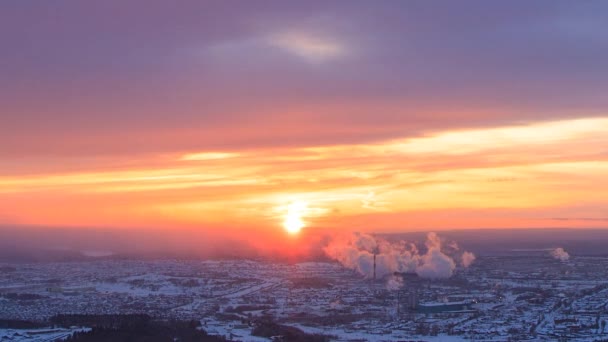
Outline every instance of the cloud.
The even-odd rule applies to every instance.
[[[189,161],[212,160],[218,159],[222,159],[238,157],[240,153],[222,152],[201,152],[199,153],[192,153],[183,155],[179,160]]]
[[[584,221],[599,222],[608,221],[608,218],[604,217],[557,217],[555,218],[550,218],[550,220],[559,221]]]
[[[248,224],[263,224],[280,228],[280,220],[270,214],[293,199],[309,202],[310,225],[329,228],[350,227],[360,230],[434,229],[451,227],[531,227],[556,224],[567,226],[601,226],[606,200],[598,187],[605,183],[608,162],[598,157],[608,142],[606,119],[589,118],[518,126],[438,132],[414,139],[402,138],[369,143],[270,148],[187,150],[183,152],[118,158],[70,157],[5,159],[0,177],[0,195],[6,204],[2,211],[11,214],[12,221],[35,224],[81,224],[122,226],[127,218],[134,218],[140,226],[154,224],[172,218],[171,224],[182,225],[184,221],[202,223],[206,216],[200,213],[207,209],[219,217],[243,219]],[[559,131],[563,138],[543,133],[546,139],[527,142],[531,131],[537,128],[541,132]],[[481,147],[468,140],[468,136],[483,137]],[[63,208],[81,207],[83,215],[75,215]],[[488,181],[488,179],[516,179],[516,182]],[[591,203],[585,208],[575,206],[579,202]],[[550,220],[551,217],[574,218],[570,220]],[[458,155],[452,150],[461,146]],[[310,133],[303,127],[301,134]],[[546,223],[536,217],[545,217]],[[260,129],[259,134],[269,134]]]
[[[268,44],[281,49],[308,62],[315,63],[322,63],[337,59],[346,55],[348,50],[344,45],[336,40],[324,36],[301,32],[289,32],[269,36],[267,39]]]
[[[362,208],[368,209],[376,211],[387,211],[389,203],[383,200],[373,191],[369,191],[366,195],[361,198]]]
[[[263,5],[242,5],[235,9],[225,3],[187,1],[178,7],[159,2],[144,5],[149,9],[143,15],[140,1],[122,5],[120,14],[114,10],[116,0],[94,5],[45,4],[18,9],[5,1],[0,4],[0,38],[5,44],[0,83],[2,107],[6,115],[0,127],[0,155],[76,155],[188,151],[237,146],[353,142],[362,142],[414,135],[445,129],[491,126],[589,116],[605,116],[607,80],[603,75],[607,59],[605,3],[571,3],[554,6],[554,2],[489,4],[477,2],[439,6],[414,2],[385,2],[378,4],[331,2],[270,2]],[[228,54],[195,56],[184,51],[206,51],[218,46],[226,48]],[[327,68],[311,68],[290,59],[316,64],[345,60],[348,56],[349,62]],[[457,154],[470,148],[457,142],[454,149]],[[57,12],[59,20],[50,20],[49,11]],[[138,13],[138,26],[131,19]],[[320,124],[307,130],[311,122]],[[23,22],[31,23],[21,31]]]

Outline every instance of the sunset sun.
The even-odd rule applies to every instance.
[[[296,234],[300,232],[303,227],[305,227],[305,223],[302,218],[307,210],[307,203],[300,201],[296,201],[289,204],[286,208],[286,212],[284,217],[283,226],[286,231],[290,234]]]

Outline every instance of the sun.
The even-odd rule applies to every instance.
[[[296,234],[300,232],[303,227],[305,227],[305,223],[302,218],[307,210],[307,203],[300,201],[294,201],[287,206],[285,215],[283,223],[283,226],[289,234]]]

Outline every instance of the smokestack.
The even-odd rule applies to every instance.
[[[396,307],[397,314],[398,319],[400,316],[400,291],[401,293],[400,288],[397,293],[397,309]]]
[[[377,252],[378,251],[374,250],[373,259],[373,279],[375,282],[376,278],[376,258]]]

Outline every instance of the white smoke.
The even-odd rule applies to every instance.
[[[333,239],[324,249],[325,253],[330,257],[342,263],[344,266],[355,270],[361,274],[371,278],[373,275],[374,251],[377,251],[376,260],[376,273],[379,278],[395,272],[410,272],[415,268],[417,261],[412,253],[407,250],[408,245],[402,244],[391,244],[382,239],[376,239],[370,235],[358,233],[354,233],[352,236]]]
[[[448,247],[452,249],[457,251],[458,249],[459,251],[459,246],[457,242],[456,241],[452,241],[448,243],[447,246]]]
[[[441,250],[441,242],[438,236],[433,231],[427,235],[426,247],[427,245],[427,253],[421,256],[421,261],[419,265],[416,269],[416,272],[420,277],[434,279],[447,278],[451,277],[455,268],[455,264],[452,258],[445,254]]]
[[[386,285],[387,290],[392,291],[396,291],[403,287],[404,283],[403,282],[403,278],[398,276],[393,275],[388,278]]]
[[[551,251],[550,253],[552,257],[563,262],[568,261],[570,257],[570,256],[563,248],[559,247]]]
[[[452,276],[456,266],[453,258],[442,251],[442,242],[435,233],[428,233],[426,244],[427,250],[425,254],[420,254],[415,244],[403,240],[393,244],[384,239],[361,233],[355,233],[350,236],[331,240],[324,250],[329,257],[338,261],[346,267],[352,269],[369,278],[373,277],[374,253],[376,251],[376,276],[380,278],[395,272],[417,273],[420,277],[433,279],[448,278]],[[474,258],[473,253],[463,252],[463,266],[468,267]],[[457,245],[451,244],[448,249],[457,250]]]
[[[416,272],[419,276],[423,278],[436,279],[447,278],[451,277],[455,268],[455,264],[453,260],[448,256],[437,249],[433,249],[426,254],[421,257],[422,263],[417,267]]]
[[[463,267],[467,268],[468,267],[475,261],[476,257],[472,252],[469,252],[465,251],[462,255],[461,259],[461,263]]]

